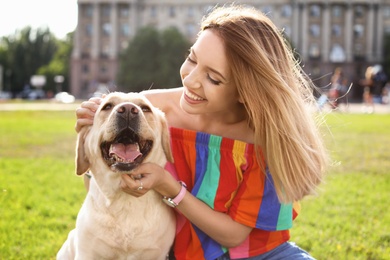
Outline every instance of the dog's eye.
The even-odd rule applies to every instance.
[[[145,112],[151,112],[151,110],[149,106],[144,105],[142,106],[141,107],[142,111]]]
[[[105,104],[102,108],[102,110],[109,110],[114,106],[110,103]]]

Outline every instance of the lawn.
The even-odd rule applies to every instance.
[[[74,151],[76,136],[74,129],[75,117],[74,111],[54,112],[26,111],[3,112],[0,117],[0,259],[53,259],[66,237],[70,229],[74,227],[75,219],[86,193],[81,178],[74,174]],[[365,115],[332,113],[326,116],[328,127],[324,132],[328,146],[334,162],[324,183],[320,188],[317,196],[308,197],[302,203],[302,210],[291,231],[292,239],[318,259],[390,259],[390,214],[388,205],[390,196],[390,115]]]

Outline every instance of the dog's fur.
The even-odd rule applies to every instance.
[[[175,221],[172,209],[163,203],[161,195],[151,190],[139,198],[134,197],[122,191],[120,185],[122,174],[128,174],[142,162],[152,162],[164,167],[166,162],[173,160],[169,144],[169,134],[166,121],[163,113],[152,105],[143,95],[136,93],[127,94],[118,92],[107,94],[96,112],[93,125],[82,128],[78,136],[76,154],[76,174],[81,175],[90,170],[92,176],[89,191],[77,217],[76,226],[69,234],[67,239],[58,253],[56,259],[165,259],[173,242],[175,230]],[[138,143],[140,155],[128,155],[136,149],[134,143]]]

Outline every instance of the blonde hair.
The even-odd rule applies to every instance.
[[[247,110],[249,123],[255,134],[254,142],[257,148],[257,158],[262,163],[261,157],[265,159],[274,183],[279,200],[285,203],[302,199],[305,195],[314,194],[317,186],[321,183],[328,161],[328,155],[323,145],[321,135],[308,103],[314,102],[313,89],[314,85],[307,78],[295,58],[291,50],[278,29],[266,16],[256,9],[235,5],[218,7],[202,20],[201,30],[211,30],[219,35],[224,43],[226,54],[230,68],[232,82],[237,88]]]

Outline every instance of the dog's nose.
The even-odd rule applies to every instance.
[[[134,131],[135,131],[139,128],[139,124],[141,111],[137,106],[131,103],[127,103],[121,105],[117,107],[115,116],[116,128],[118,131],[122,131],[124,129],[130,128]]]
[[[137,115],[139,113],[139,109],[134,105],[130,104],[125,104],[121,106],[117,109],[117,113],[121,114],[128,113],[131,115]]]

